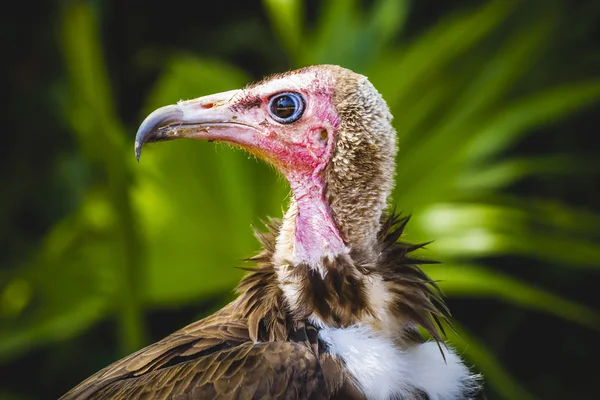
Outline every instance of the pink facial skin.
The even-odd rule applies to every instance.
[[[332,258],[336,255],[348,251],[334,222],[324,194],[323,172],[332,157],[339,120],[331,100],[333,84],[330,79],[321,79],[313,74],[300,74],[284,80],[273,80],[265,87],[257,86],[261,107],[248,110],[247,116],[260,124],[267,135],[255,145],[267,160],[276,166],[288,180],[297,206],[297,213],[295,222],[294,259],[314,266],[319,264],[323,258]],[[304,97],[306,106],[302,118],[290,124],[281,124],[269,117],[268,104],[272,95],[287,91],[295,91]]]
[[[336,255],[347,252],[347,248],[334,222],[324,194],[323,173],[333,154],[339,119],[332,101],[334,82],[327,72],[314,70],[292,74],[241,90],[232,91],[191,100],[179,102],[175,111],[181,121],[170,121],[162,134],[169,138],[188,137],[204,140],[217,140],[231,143],[239,146],[274,165],[288,179],[297,207],[294,237],[294,261],[316,266],[325,258],[332,258]],[[304,112],[297,121],[287,124],[278,122],[272,118],[269,109],[269,98],[283,92],[295,92],[301,94],[305,102]],[[162,111],[158,110],[150,116],[158,120]],[[173,114],[173,106],[168,106],[169,113]]]

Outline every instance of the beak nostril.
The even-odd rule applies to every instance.
[[[211,103],[202,104],[201,107],[205,109],[210,109],[214,107],[214,103],[211,102]]]

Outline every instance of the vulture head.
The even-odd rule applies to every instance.
[[[391,124],[392,117],[384,100],[366,77],[337,66],[319,65],[274,76],[245,88],[185,101],[156,110],[142,123],[137,134],[135,146],[138,160],[144,143],[183,138],[226,142],[240,147],[274,165],[287,179],[293,192],[292,203],[286,215],[277,244],[276,258],[281,262],[295,264],[306,263],[317,269],[326,261],[348,254],[352,249],[373,257],[377,246],[377,236],[388,197],[393,186],[396,148],[396,133]]]

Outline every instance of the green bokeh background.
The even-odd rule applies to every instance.
[[[133,139],[139,122],[153,109],[176,101],[240,87],[265,75],[315,63],[337,63],[368,76],[386,99],[394,115],[400,147],[393,204],[413,216],[406,239],[414,242],[435,240],[423,254],[444,262],[424,268],[445,290],[457,330],[448,337],[464,358],[486,377],[486,391],[489,399],[592,399],[597,392],[600,316],[600,200],[597,134],[600,123],[600,3],[593,1],[455,1],[433,0],[315,1],[285,0],[202,2],[95,1],[11,2],[15,9],[2,15],[4,106],[0,209],[0,399],[54,399],[101,367],[211,312],[229,300],[242,272],[235,268],[258,248],[250,229],[268,215],[280,217],[288,195],[287,185],[269,166],[226,146],[190,141],[170,142],[148,147],[140,164],[134,162]]]

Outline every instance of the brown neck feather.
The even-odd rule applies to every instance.
[[[415,325],[421,325],[437,340],[441,340],[441,321],[450,318],[436,284],[419,268],[419,264],[431,263],[431,261],[410,257],[410,253],[424,245],[413,245],[398,241],[408,220],[393,214],[385,219],[377,236],[378,246],[381,256],[375,263],[367,260],[364,255],[357,252],[347,257],[334,260],[326,264],[327,272],[323,277],[314,269],[301,265],[290,267],[290,274],[300,283],[297,304],[292,306],[286,301],[277,270],[280,266],[273,265],[275,241],[280,228],[280,221],[270,219],[267,232],[255,232],[264,249],[250,260],[257,263],[257,268],[248,268],[251,272],[243,279],[237,289],[239,296],[235,303],[238,316],[248,321],[251,340],[287,340],[291,328],[296,322],[319,321],[331,327],[343,327],[368,320],[377,323],[382,311],[371,297],[367,284],[375,280],[381,281],[390,297],[385,306],[385,311],[398,320],[390,325],[398,329],[398,339],[415,334]]]
[[[384,100],[369,81],[364,77],[354,75],[338,83],[336,92],[333,99],[341,121],[337,132],[336,145],[331,161],[325,171],[326,198],[331,208],[335,222],[348,247],[366,253],[372,253],[375,249],[382,216],[388,207],[387,202],[394,185],[396,145],[396,132],[391,123],[392,117]]]

